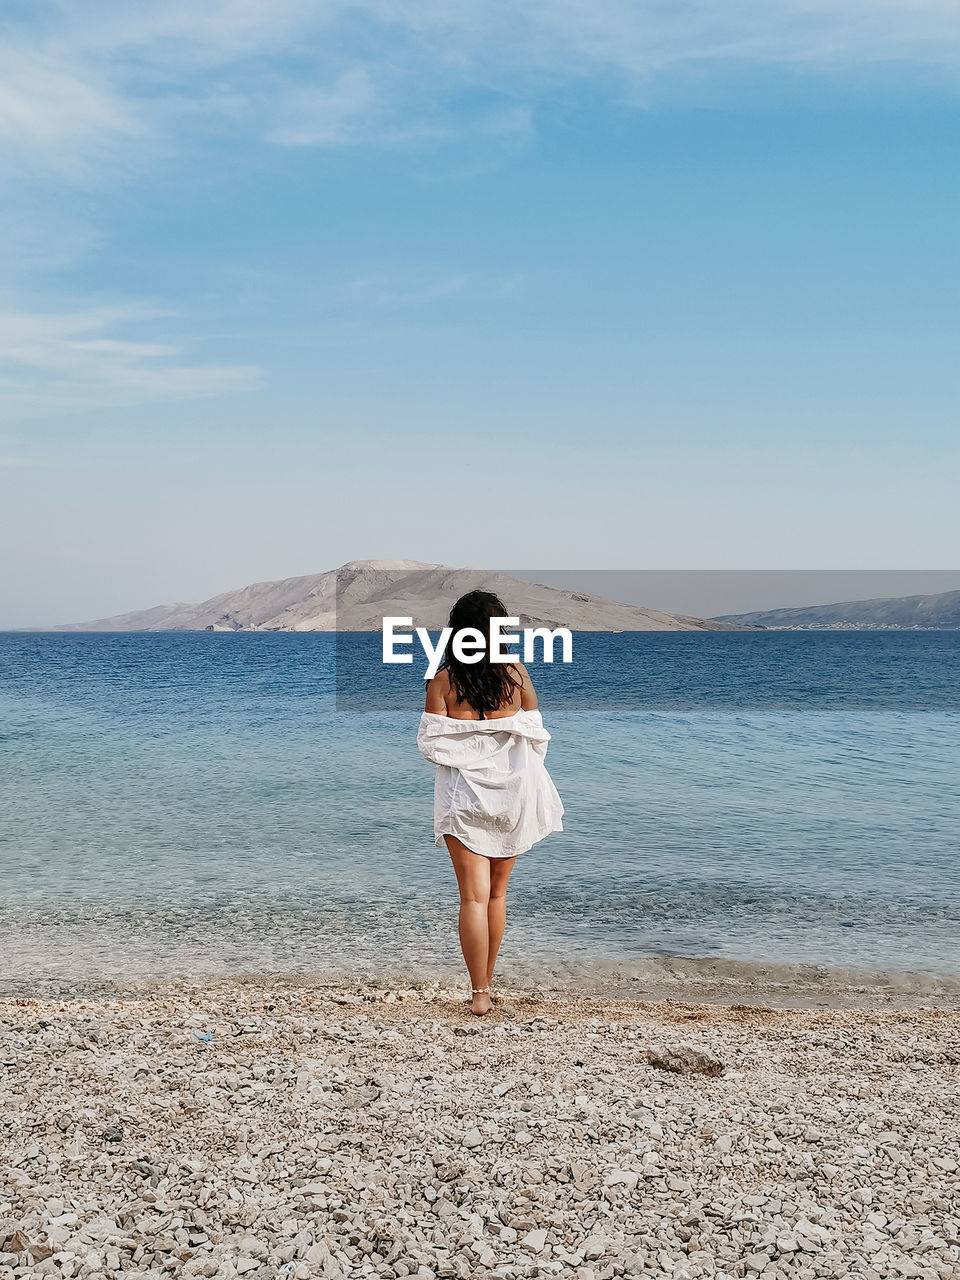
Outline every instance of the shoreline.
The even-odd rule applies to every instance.
[[[541,998],[507,988],[489,1018],[472,1017],[462,991],[252,980],[128,985],[111,996],[1,999],[0,1275],[9,1276],[206,1277],[301,1280],[323,1277],[519,1280],[528,1277],[672,1276],[674,1280],[861,1276],[956,1280],[960,1275],[960,1211],[956,1208],[960,1011],[943,1009],[779,1009],[675,1000],[641,1001]]]
[[[594,959],[563,963],[540,961],[520,966],[503,963],[502,984],[522,997],[557,1002],[595,1001],[602,1004],[638,1004],[661,1001],[801,1009],[960,1009],[960,977],[946,972],[874,970],[813,964],[731,960],[719,957],[654,956],[631,961]],[[298,971],[166,973],[68,977],[61,973],[0,975],[0,1000],[24,998],[52,999],[119,998],[145,991],[208,987],[213,991],[232,984],[245,987],[296,986],[306,989],[409,990],[431,997],[458,992],[467,981],[446,968],[417,971],[388,970],[378,973],[325,969],[312,973]]]

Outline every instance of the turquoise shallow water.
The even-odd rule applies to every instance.
[[[432,846],[432,770],[415,751],[419,674],[381,712],[336,710],[332,635],[186,634],[0,634],[0,978],[122,978],[186,974],[346,972],[376,976],[457,972],[454,886],[446,855]],[[554,734],[547,761],[566,805],[565,830],[522,857],[515,872],[504,964],[515,973],[582,974],[655,956],[713,957],[720,961],[960,973],[960,712],[957,699],[960,639],[955,633],[706,635],[577,637],[579,664],[539,672],[545,722]]]

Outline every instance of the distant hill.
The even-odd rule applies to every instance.
[[[415,624],[435,629],[444,625],[452,602],[465,591],[481,588],[496,592],[521,619],[520,626],[562,626],[581,631],[695,631],[744,629],[744,624],[690,617],[611,601],[577,592],[530,582],[482,569],[461,569],[406,560],[360,560],[347,563],[338,570],[256,584],[221,594],[199,604],[173,604],[86,622],[54,627],[58,631],[275,631],[288,632],[380,630],[382,616],[413,616]]]
[[[719,620],[743,625],[776,629],[813,630],[840,629],[863,630],[913,629],[960,630],[960,591],[949,591],[944,593],[896,598],[853,601],[817,606],[752,612],[736,615],[724,615]]]

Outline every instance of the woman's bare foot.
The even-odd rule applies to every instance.
[[[487,1015],[492,1007],[492,1001],[489,987],[481,989],[472,989],[472,1014],[479,1016]]]

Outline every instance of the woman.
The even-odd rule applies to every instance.
[[[453,653],[452,636],[441,667],[427,685],[425,707],[418,733],[418,747],[426,759],[437,765],[434,813],[435,845],[445,842],[454,866],[460,891],[459,938],[471,981],[473,1014],[486,1015],[492,1006],[491,980],[505,924],[506,886],[516,858],[552,831],[562,831],[563,804],[543,763],[550,735],[544,728],[533,685],[523,663],[492,663],[486,650],[478,662],[464,663]],[[477,590],[462,596],[451,609],[448,625],[454,632],[473,627],[489,639],[490,618],[507,616],[503,602],[493,593]]]

